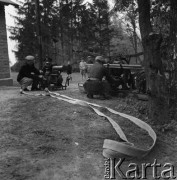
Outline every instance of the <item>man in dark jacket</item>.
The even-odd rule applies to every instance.
[[[106,68],[106,67],[103,66],[104,62],[105,62],[102,56],[97,56],[95,59],[95,63],[91,66],[89,72],[88,79],[84,84],[84,88],[87,93],[87,97],[89,98],[93,98],[93,95],[101,95],[103,99],[104,98],[107,98],[109,94],[110,88],[109,82],[111,82],[114,80],[110,76]],[[105,77],[105,80],[102,79]]]
[[[72,67],[70,63],[70,61],[68,61],[67,69],[66,72],[69,78],[71,78],[72,71]]]
[[[38,87],[39,82],[41,78],[40,72],[39,70],[35,68],[34,63],[34,58],[35,60],[34,56],[28,55],[30,56],[26,56],[25,61],[26,59],[26,62],[21,68],[17,77],[17,80],[21,86],[21,89],[24,91],[30,91],[26,88],[31,85],[32,85],[31,91],[32,89],[32,91],[37,90],[39,90]]]

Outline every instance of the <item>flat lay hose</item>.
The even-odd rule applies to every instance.
[[[23,94],[35,96],[49,96],[57,99],[60,100],[68,102],[72,104],[75,104],[87,107],[88,108],[94,110],[94,112],[98,115],[102,117],[104,117],[109,121],[116,132],[122,140],[122,142],[106,139],[104,140],[103,149],[103,156],[107,158],[112,158],[128,156],[131,157],[136,157],[140,158],[146,156],[152,149],[155,145],[157,137],[156,134],[152,128],[146,123],[137,118],[134,117],[123,113],[118,112],[112,109],[107,107],[103,107],[99,105],[85,101],[77,99],[74,99],[70,97],[53,92],[47,91],[45,95],[45,93],[41,94],[33,94],[22,91],[21,93]],[[107,116],[102,112],[97,109],[98,108],[102,108],[102,110],[108,111],[112,113],[120,116],[125,118],[129,120],[144,130],[148,132],[149,136],[153,139],[153,142],[150,148],[146,149],[146,150],[136,147],[133,143],[129,142],[126,136],[121,128],[113,119],[108,116]]]

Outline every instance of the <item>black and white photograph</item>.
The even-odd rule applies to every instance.
[[[121,180],[125,179],[170,180],[177,179],[177,0],[0,0],[0,180],[103,180],[110,179]]]

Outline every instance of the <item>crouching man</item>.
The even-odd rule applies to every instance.
[[[109,93],[110,93],[110,83],[115,80],[113,78],[109,76],[108,70],[103,65],[105,62],[102,56],[97,56],[95,59],[95,63],[91,66],[89,71],[88,80],[83,84],[84,88],[87,93],[87,97],[89,98],[93,98],[93,95],[100,95],[101,99],[106,99],[110,97]],[[103,80],[104,76],[106,79],[107,80]]]
[[[26,62],[25,63],[21,68],[17,77],[17,80],[21,86],[21,89],[24,91],[29,91],[28,86],[32,85],[31,91],[39,90],[38,87],[39,81],[41,80],[42,76],[41,77],[40,72],[39,70],[35,68],[34,63],[34,58],[35,60],[34,56],[33,56],[30,55],[25,57]]]

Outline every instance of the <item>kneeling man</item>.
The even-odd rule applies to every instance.
[[[113,80],[112,77],[110,77],[108,72],[106,68],[103,65],[105,62],[102,56],[97,56],[95,59],[95,63],[90,67],[89,76],[88,74],[88,79],[84,84],[84,88],[87,93],[87,97],[89,98],[93,98],[93,95],[101,95],[102,98],[106,98],[109,97],[110,87],[109,82],[111,82]],[[107,78],[103,81],[103,77]]]
[[[25,64],[22,66],[17,77],[17,80],[21,86],[21,89],[24,91],[30,91],[26,88],[31,85],[32,85],[31,91],[32,89],[32,91],[37,90],[39,90],[38,87],[39,82],[41,78],[40,72],[39,70],[35,68],[34,63],[34,58],[35,60],[34,56],[28,55],[30,56],[26,56],[25,60],[26,60]]]

